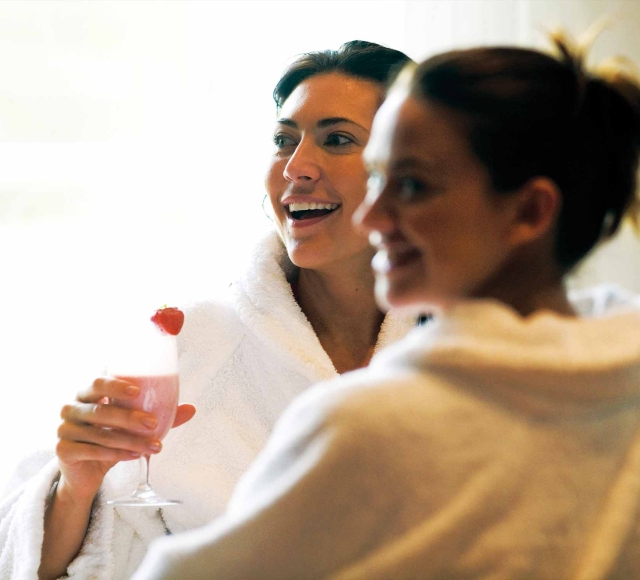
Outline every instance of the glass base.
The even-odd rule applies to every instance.
[[[149,486],[139,486],[131,495],[119,497],[119,498],[108,500],[106,505],[138,507],[156,507],[182,504],[182,501],[178,500],[166,499],[160,496]]]

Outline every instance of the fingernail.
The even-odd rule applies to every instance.
[[[150,417],[146,416],[148,417],[143,417],[141,421],[146,427],[152,429],[156,427],[157,425],[157,420],[154,418]]]
[[[136,452],[130,452],[130,455],[135,458],[139,458],[141,455],[140,453]]]
[[[125,393],[130,396],[134,396],[138,394],[139,392],[139,387],[138,387],[134,385],[128,385],[125,389]]]
[[[152,441],[147,444],[148,448],[153,451],[158,451],[161,449],[161,445],[159,441]]]

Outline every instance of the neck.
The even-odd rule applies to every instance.
[[[363,262],[361,258],[320,270],[301,269],[297,284],[297,292],[299,304],[312,326],[325,350],[340,373],[365,366],[372,355],[384,316],[377,307],[374,297],[374,277],[371,271],[369,260]]]
[[[473,295],[479,297],[494,298],[511,306],[524,317],[528,316],[539,310],[552,311],[564,316],[576,316],[575,311],[567,297],[563,282],[562,272],[557,267],[550,267],[548,263],[532,260],[525,260],[517,264],[512,264],[506,268],[495,278]]]

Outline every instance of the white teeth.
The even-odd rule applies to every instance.
[[[288,205],[289,212],[301,211],[312,210],[323,210],[321,209],[333,210],[338,208],[338,204],[326,203],[310,203],[304,202],[302,203],[292,203]]]

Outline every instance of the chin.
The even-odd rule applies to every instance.
[[[343,262],[347,262],[357,269],[360,262],[363,267],[368,269],[373,252],[367,242],[360,247],[345,239],[342,243],[336,243],[333,239],[323,238],[303,240],[294,240],[290,238],[285,240],[285,246],[290,260],[297,267],[309,270],[323,270]]]
[[[331,259],[332,253],[328,251],[324,252],[314,251],[306,251],[299,248],[295,248],[293,249],[287,249],[287,253],[291,262],[298,268],[306,270],[312,270],[323,271],[330,267],[334,260]]]
[[[296,240],[289,238],[285,238],[285,245],[289,258],[294,265],[300,268],[309,269],[315,269],[321,265],[326,256],[326,252],[323,253],[317,244]]]

